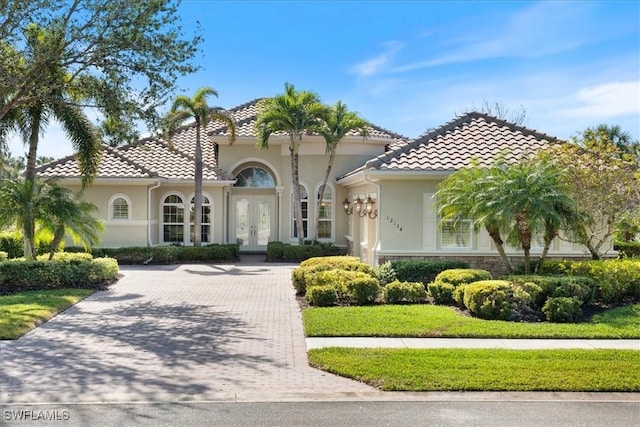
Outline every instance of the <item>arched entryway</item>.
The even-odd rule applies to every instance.
[[[241,252],[265,252],[269,241],[278,240],[278,226],[279,206],[277,174],[266,164],[253,161],[244,163],[233,170],[233,174],[236,182],[230,192],[229,217],[229,230],[230,242],[239,243]]]

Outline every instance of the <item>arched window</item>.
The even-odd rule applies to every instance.
[[[308,224],[309,200],[307,188],[304,184],[300,184],[300,195],[302,210],[302,227],[303,225],[304,239],[308,238]],[[292,202],[291,203],[292,230],[292,239],[296,239],[298,238],[295,213],[295,199],[292,193],[291,198]]]
[[[318,239],[332,240],[333,236],[333,221],[334,213],[333,190],[331,186],[327,184],[325,187],[320,204],[318,230]],[[317,198],[320,199],[320,191],[323,185],[319,185],[317,193]]]
[[[201,232],[201,243],[210,243],[212,240],[211,228],[212,220],[212,209],[211,202],[208,196],[203,195],[202,209]],[[195,197],[192,197],[190,204],[190,241],[193,242],[194,240],[194,225],[195,217],[194,213]]]
[[[109,201],[109,220],[127,220],[131,219],[131,212],[130,208],[131,204],[130,199],[126,195],[120,194],[116,194],[111,197]]]
[[[266,170],[260,167],[254,166],[241,170],[236,176],[237,180],[233,187],[248,188],[275,188],[275,182],[273,176]]]
[[[167,196],[166,196],[163,202],[163,241],[167,243],[171,242],[180,243],[184,243],[184,203],[182,197],[176,194],[172,194]]]

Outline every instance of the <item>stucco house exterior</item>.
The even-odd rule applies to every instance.
[[[347,248],[349,252],[372,264],[395,258],[464,258],[487,261],[497,257],[488,234],[463,226],[453,233],[446,226],[440,227],[432,206],[438,183],[446,176],[467,165],[474,158],[486,165],[503,152],[515,156],[558,142],[556,138],[480,113],[468,113],[413,140],[371,124],[367,139],[354,133],[340,143],[330,179],[321,204],[319,238]],[[254,127],[259,99],[228,110],[237,121],[236,140],[232,145],[228,141],[228,129],[220,123],[209,122],[203,143],[203,243],[239,243],[241,252],[264,252],[269,241],[296,242],[288,138],[285,134],[270,137],[268,150],[257,150]],[[84,199],[95,204],[106,226],[101,247],[191,244],[195,131],[194,125],[185,125],[174,135],[171,149],[166,141],[147,137],[135,144],[116,148],[104,147],[101,164],[93,185],[84,192]],[[318,193],[327,164],[324,141],[319,135],[304,136],[300,151],[300,180],[302,189],[304,228],[311,237]],[[39,167],[39,177],[58,177],[65,186],[80,191],[81,179],[77,163],[72,155]],[[552,247],[550,256],[584,257],[584,248],[559,240]]]

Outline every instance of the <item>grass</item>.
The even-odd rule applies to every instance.
[[[55,289],[50,290],[26,291],[0,297],[0,339],[5,340],[18,338],[45,321],[94,292],[83,289]]]
[[[545,322],[533,323],[483,320],[462,315],[452,307],[429,305],[382,305],[384,306],[308,308],[303,311],[303,319],[307,336],[368,336],[391,337],[464,337],[487,338],[603,338],[640,338],[640,305],[632,305],[615,308],[593,316],[589,322],[574,324],[562,324]]]
[[[640,392],[640,352],[632,350],[533,350],[421,349],[373,349],[323,348],[309,351],[309,359],[312,366],[343,376],[355,379],[387,391],[606,391]]]

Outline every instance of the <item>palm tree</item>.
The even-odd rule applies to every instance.
[[[328,115],[328,108],[320,102],[318,95],[309,91],[296,91],[293,85],[285,82],[285,93],[262,101],[256,123],[256,131],[258,140],[257,145],[259,149],[268,148],[269,137],[274,133],[281,132],[289,135],[289,146],[294,202],[294,211],[298,241],[300,245],[304,244],[304,233],[302,219],[302,207],[300,194],[299,173],[299,149],[304,134],[308,132],[317,131]]]
[[[329,114],[326,116],[324,125],[320,127],[318,131],[324,138],[326,145],[326,152],[329,156],[324,179],[317,196],[317,201],[315,214],[314,241],[318,239],[320,214],[321,204],[324,196],[324,192],[332,169],[336,154],[338,145],[343,138],[349,133],[353,131],[358,131],[364,138],[368,137],[367,122],[361,118],[354,112],[348,111],[347,106],[339,100],[334,107],[329,110]]]
[[[217,93],[213,88],[203,87],[197,90],[193,98],[182,95],[175,98],[170,111],[166,119],[167,131],[169,144],[171,148],[171,139],[179,125],[191,118],[195,119],[196,131],[195,164],[194,178],[195,182],[194,207],[194,246],[201,246],[201,239],[202,205],[203,199],[202,188],[203,162],[202,157],[201,134],[211,120],[221,121],[228,127],[230,144],[234,141],[236,128],[234,119],[229,113],[222,109],[208,107],[206,97],[212,95],[217,97]]]
[[[96,176],[101,156],[102,146],[98,131],[83,111],[79,103],[92,97],[85,89],[86,81],[72,81],[72,74],[68,72],[59,64],[52,64],[42,72],[41,87],[26,95],[31,100],[28,104],[11,110],[2,120],[0,124],[0,142],[4,142],[4,137],[13,131],[19,132],[28,148],[25,179],[34,180],[38,157],[37,152],[40,135],[52,119],[57,120],[73,144],[82,176],[83,187],[88,186]],[[31,25],[27,31],[27,50],[29,57],[26,62],[47,55],[59,54],[58,44],[63,41],[54,30],[44,29],[36,25]]]
[[[71,190],[51,183],[47,192],[47,196],[43,199],[41,217],[38,222],[41,226],[39,232],[48,234],[53,237],[49,256],[50,261],[57,251],[64,237],[68,234],[76,244],[81,242],[85,249],[98,244],[104,228],[103,222],[94,216],[99,211],[94,204],[81,200],[79,195],[74,194]]]
[[[496,208],[492,193],[487,189],[488,185],[487,177],[494,173],[493,168],[482,168],[474,161],[470,166],[459,170],[440,183],[435,196],[435,205],[442,224],[449,223],[454,231],[462,221],[471,221],[473,229],[477,232],[480,228],[484,227],[493,241],[505,267],[510,273],[513,269],[511,263],[505,251],[503,235],[508,228],[509,221]]]
[[[533,235],[542,234],[544,239],[544,247],[539,266],[546,256],[552,241],[559,233],[560,229],[567,229],[570,221],[576,219],[576,206],[569,194],[569,190],[562,182],[560,170],[546,161],[523,158],[513,164],[508,164],[502,160],[498,160],[491,169],[493,173],[484,178],[481,184],[492,196],[492,207],[499,216],[511,221],[509,240],[512,244],[521,246],[524,252],[525,274],[530,274],[530,253]]]

